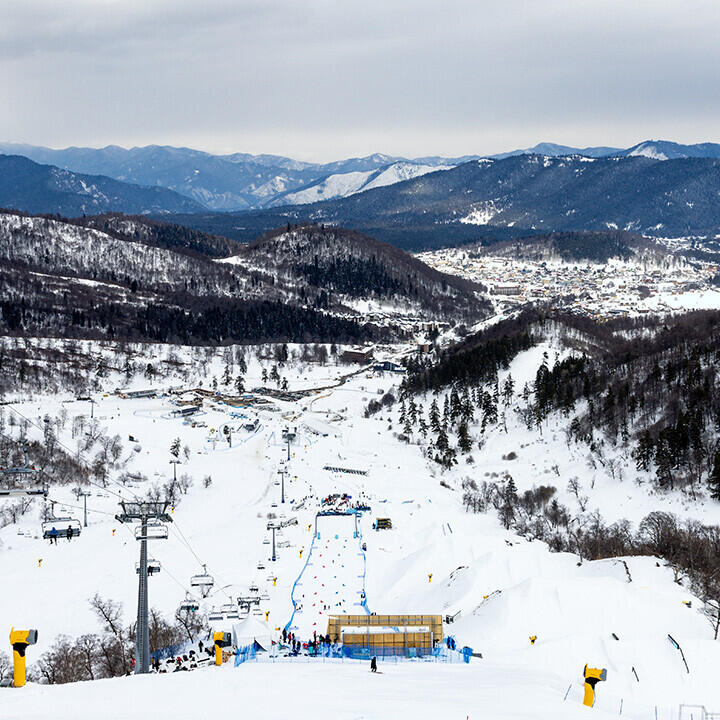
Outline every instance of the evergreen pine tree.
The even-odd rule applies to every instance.
[[[716,451],[713,457],[713,464],[712,469],[708,478],[708,484],[711,497],[715,500],[720,501],[720,452]]]
[[[429,417],[431,429],[435,432],[440,432],[440,420],[439,411],[437,401],[434,397],[431,404]]]
[[[508,375],[503,385],[502,393],[503,401],[506,406],[509,405],[512,400],[514,391],[515,383],[510,373]]]
[[[472,448],[472,441],[469,434],[467,425],[465,422],[461,422],[458,428],[458,446],[460,450],[464,453],[468,453]]]

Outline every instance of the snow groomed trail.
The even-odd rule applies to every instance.
[[[306,562],[292,586],[291,596],[293,613],[285,628],[303,637],[311,637],[314,633],[325,634],[328,616],[334,614],[356,614],[360,612],[368,612],[365,587],[366,565],[366,554],[362,549],[362,532],[358,530],[358,538],[354,537],[355,519],[352,513],[347,515],[317,516],[317,533],[311,528],[313,535]]]

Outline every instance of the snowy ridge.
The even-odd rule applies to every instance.
[[[304,189],[278,197],[271,202],[270,206],[293,204],[301,205],[320,201],[347,197],[354,194],[379,187],[383,187],[414,178],[433,172],[452,169],[452,165],[420,165],[404,161],[394,163],[378,170],[358,171],[331,175],[320,182]]]

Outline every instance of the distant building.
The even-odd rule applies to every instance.
[[[193,415],[200,411],[200,407],[196,405],[189,405],[173,410],[171,414],[174,417],[185,417]]]
[[[386,372],[405,373],[407,369],[403,366],[398,364],[391,361],[376,362],[372,369],[376,372]]]
[[[122,389],[117,391],[119,396],[126,399],[139,398],[144,398],[155,397],[158,391],[153,389],[137,390],[132,390]]]
[[[373,357],[373,348],[353,348],[347,350],[342,353],[341,359],[345,362],[351,363],[366,364],[372,361]]]
[[[492,293],[496,295],[512,296],[521,295],[521,289],[519,285],[511,285],[495,285],[492,290]]]

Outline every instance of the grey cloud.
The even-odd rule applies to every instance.
[[[713,0],[680,3],[673,0],[445,0],[275,0],[195,1],[35,0],[0,0],[0,74],[6,102],[0,121],[1,139],[53,145],[175,143],[222,151],[279,152],[319,160],[372,151],[405,154],[492,152],[545,140],[583,144],[629,144],[649,136],[687,141],[716,140],[720,101],[720,47],[716,41],[720,4]]]

